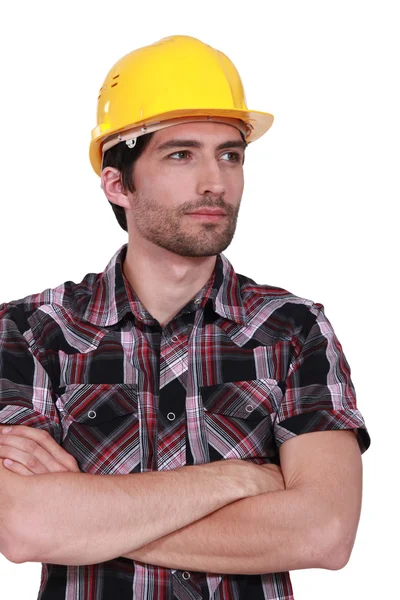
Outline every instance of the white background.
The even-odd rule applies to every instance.
[[[399,91],[399,21],[395,1],[327,1],[165,2],[104,1],[89,2],[17,2],[2,8],[1,57],[1,171],[0,302],[16,299],[69,280],[80,281],[86,273],[102,271],[115,251],[126,241],[126,234],[119,227],[88,161],[90,131],[95,125],[97,94],[110,67],[127,52],[173,34],[190,34],[228,54],[241,73],[249,108],[273,113],[276,119],[270,131],[247,149],[245,168],[246,183],[235,238],[225,253],[237,271],[259,282],[282,287],[323,304],[350,363],[358,401],[373,443],[363,456],[364,474],[363,507],[356,541],[349,564],[342,571],[306,570],[291,572],[296,600],[347,600],[393,598],[396,593],[399,525],[394,438],[398,435],[397,423],[398,385],[397,340],[399,308],[397,224],[394,205],[399,203],[400,96]],[[36,599],[39,586],[40,565],[36,563],[14,564],[0,556],[0,599]]]

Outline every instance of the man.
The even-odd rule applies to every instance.
[[[128,233],[128,243],[118,250],[102,274],[89,274],[79,283],[70,283],[0,306],[0,422],[12,429],[0,428],[0,482],[0,551],[13,562],[35,561],[43,563],[40,600],[249,599],[292,600],[289,570],[311,568],[340,569],[349,561],[361,510],[362,470],[361,454],[370,446],[370,438],[357,406],[349,366],[322,305],[275,287],[260,285],[235,271],[223,253],[233,239],[243,190],[243,165],[246,146],[270,128],[272,115],[247,110],[239,74],[226,56],[190,36],[173,36],[126,55],[110,70],[100,91],[97,127],[93,130],[89,158],[120,224]]]

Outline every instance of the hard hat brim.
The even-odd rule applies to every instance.
[[[274,119],[272,114],[259,111],[250,110],[222,109],[181,109],[149,117],[144,121],[129,125],[121,129],[114,131],[105,124],[101,124],[92,130],[92,140],[90,146],[89,157],[92,166],[97,175],[101,176],[102,154],[102,145],[106,138],[116,133],[125,131],[135,126],[144,126],[176,118],[195,116],[227,117],[241,120],[248,125],[250,131],[246,137],[246,141],[250,143],[258,139],[268,131],[272,124]]]

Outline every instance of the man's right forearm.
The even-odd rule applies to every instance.
[[[24,477],[10,473],[0,464],[3,491],[0,491],[0,526],[7,524],[2,530],[10,533],[3,547],[8,549],[8,558],[16,562],[28,561],[75,565],[103,562],[132,551],[200,519],[226,505],[250,494],[238,479],[231,478],[219,471],[217,465],[213,464],[188,466],[176,470],[125,475],[93,475],[81,473],[54,473]]]

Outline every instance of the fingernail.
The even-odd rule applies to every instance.
[[[14,462],[10,459],[6,459],[5,458],[4,463],[7,466],[11,466],[13,463]]]
[[[7,433],[11,432],[12,428],[10,427],[5,427],[2,429],[2,433]]]

